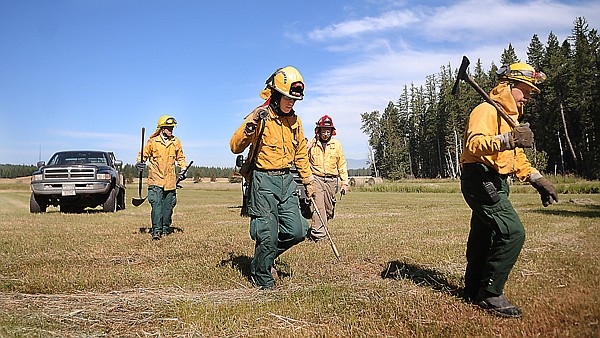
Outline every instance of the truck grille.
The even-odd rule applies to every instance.
[[[78,168],[68,167],[66,168],[52,168],[44,169],[44,179],[95,179],[95,168]]]

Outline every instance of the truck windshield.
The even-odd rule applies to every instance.
[[[61,152],[54,154],[47,164],[52,165],[60,165],[83,164],[100,164],[107,165],[108,161],[105,153],[101,152],[92,152],[78,151],[76,152]]]

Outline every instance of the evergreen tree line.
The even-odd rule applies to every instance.
[[[543,93],[532,95],[532,100],[526,105],[523,120],[530,123],[535,135],[535,148],[526,150],[529,159],[536,168],[547,173],[572,174],[591,179],[600,179],[600,38],[596,29],[590,29],[584,17],[578,17],[574,22],[572,34],[561,43],[551,31],[545,45],[534,34],[527,50],[527,60],[520,60],[510,43],[500,57],[501,65],[491,64],[490,70],[484,70],[480,60],[475,63],[473,73],[468,72],[484,91],[489,92],[496,84],[498,66],[518,62],[524,62],[545,73],[548,78],[539,87]],[[369,143],[374,155],[370,160],[372,170],[384,178],[395,179],[410,177],[424,178],[447,177],[457,178],[460,174],[459,158],[462,151],[464,130],[470,111],[484,100],[469,85],[461,81],[461,95],[457,97],[450,95],[458,72],[449,65],[440,67],[440,73],[427,76],[423,86],[404,86],[396,103],[389,102],[382,114],[378,111],[361,113],[363,131],[369,138]]]
[[[211,167],[207,167],[191,165],[187,172],[187,178],[228,178],[233,175],[234,168]],[[134,178],[139,176],[135,165],[125,164],[122,171],[126,178]],[[148,172],[147,167],[144,171],[143,176],[147,178]]]
[[[37,170],[37,167],[33,165],[22,165],[4,164],[0,164],[0,178],[12,178],[30,176],[33,172]]]

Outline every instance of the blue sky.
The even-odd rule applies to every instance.
[[[501,53],[511,43],[523,62],[533,33],[544,43],[551,31],[562,41],[570,35],[575,17],[584,16],[591,28],[600,28],[600,1],[508,1],[504,0],[430,1],[305,1],[297,2],[265,1],[43,0],[0,0],[0,115],[5,136],[0,144],[0,163],[34,164],[40,159],[47,160],[55,151],[73,149],[111,150],[126,163],[134,163],[140,145],[141,127],[154,132],[159,115],[174,115],[179,123],[174,133],[181,139],[187,159],[196,165],[233,167],[235,156],[229,151],[229,139],[246,115],[262,102],[259,96],[265,80],[276,68],[291,65],[299,69],[306,82],[305,100],[296,103],[295,107],[303,122],[307,138],[312,136],[315,121],[324,114],[332,115],[347,158],[366,159],[368,152],[367,138],[360,130],[360,113],[385,109],[388,102],[397,100],[404,85],[421,85],[427,75],[438,73],[442,65],[458,66],[464,54],[474,63],[479,57],[487,70],[493,61],[498,66]]]

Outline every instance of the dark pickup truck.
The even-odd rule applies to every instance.
[[[31,182],[30,213],[37,213],[45,212],[48,206],[60,206],[61,212],[81,212],[87,207],[94,207],[101,205],[104,212],[114,212],[120,209],[125,209],[125,191],[124,178],[121,172],[122,161],[116,159],[113,152],[97,151],[62,151],[54,154],[47,163],[38,161],[38,170],[33,173]]]

